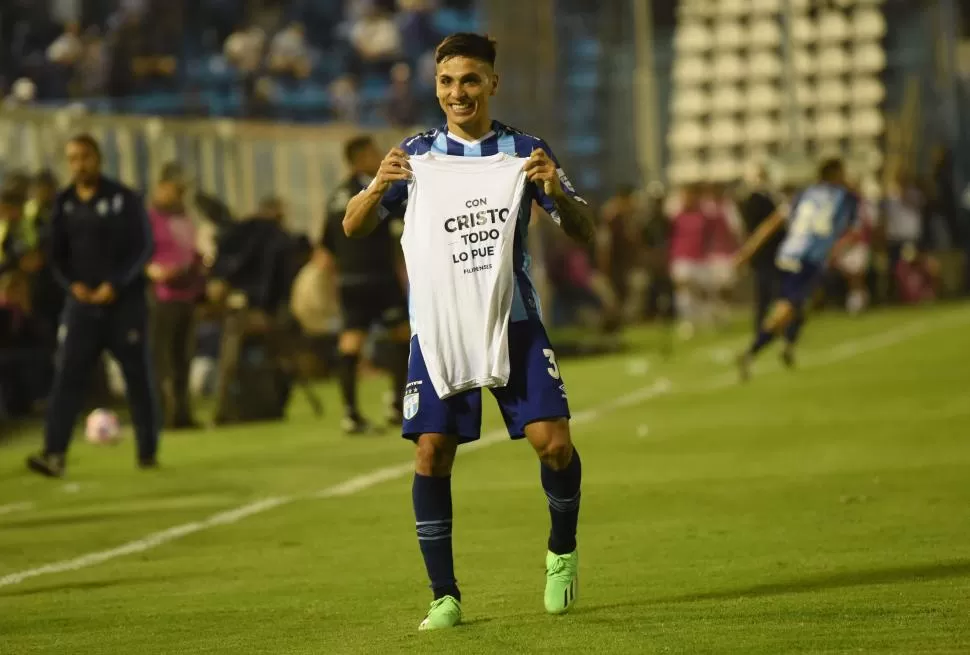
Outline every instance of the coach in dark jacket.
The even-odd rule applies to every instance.
[[[145,269],[153,250],[151,231],[141,196],[118,182],[104,177],[100,171],[101,157],[98,143],[88,135],[74,137],[65,148],[73,182],[57,196],[51,223],[51,245],[50,260],[54,276],[68,293],[61,326],[56,375],[48,407],[44,452],[27,459],[30,470],[57,478],[64,473],[65,457],[76,421],[85,400],[87,382],[103,350],[108,349],[118,361],[124,375],[138,446],[138,464],[145,469],[156,466],[159,416],[148,349],[147,329],[148,319]]]

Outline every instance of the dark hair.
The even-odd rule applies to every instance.
[[[95,153],[99,160],[101,159],[101,151],[100,146],[95,138],[88,133],[81,133],[73,136],[68,142],[83,145],[88,147]]]
[[[830,158],[823,161],[820,166],[818,172],[819,178],[823,181],[833,181],[833,178],[843,173],[844,169],[842,160],[838,158]]]
[[[371,136],[365,135],[358,135],[347,141],[344,146],[344,153],[345,159],[348,163],[352,163],[356,156],[366,149],[374,146],[374,142]]]
[[[455,33],[444,38],[435,50],[435,62],[439,63],[454,57],[465,57],[482,61],[494,66],[496,55],[496,42],[487,36],[473,33]]]

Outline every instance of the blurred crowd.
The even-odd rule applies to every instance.
[[[210,396],[214,423],[282,418],[292,389],[302,388],[317,411],[320,405],[307,380],[327,373],[336,357],[340,319],[321,244],[288,229],[285,198],[267,197],[247,215],[235,218],[222,200],[196,190],[177,161],[166,165],[151,188],[144,190],[156,248],[146,272],[153,283],[151,343],[169,428],[198,426],[192,398]],[[656,183],[643,190],[623,186],[599,206],[598,238],[590,249],[574,243],[536,208],[531,235],[533,273],[550,329],[580,326],[589,334],[615,335],[623,326],[653,320],[667,320],[683,338],[727,324],[752,309],[758,323],[775,295],[778,276],[773,257],[780,237],[755,256],[746,270],[735,270],[732,258],[743,240],[774,212],[787,206],[799,188],[774,184],[766,169],[756,168],[739,184],[694,184],[670,191]],[[873,304],[931,302],[958,285],[943,285],[954,244],[963,243],[961,214],[946,175],[947,158],[941,153],[932,177],[921,181],[905,170],[896,171],[883,193],[858,188],[863,201],[859,218],[863,240],[831,262],[819,305],[830,305],[857,314]],[[32,173],[10,172],[0,183],[0,411],[4,417],[27,416],[39,410],[50,388],[64,296],[46,264],[47,231],[59,182],[49,170]],[[123,385],[108,356],[92,385],[91,403],[106,403],[123,392]],[[382,367],[382,335],[377,328],[365,351],[365,366]]]
[[[745,180],[733,184],[699,183],[669,190],[659,183],[640,191],[623,186],[601,206],[598,243],[591,251],[575,245],[546,223],[540,223],[540,280],[548,289],[543,302],[554,325],[578,321],[610,331],[625,323],[676,317],[678,334],[687,339],[700,329],[722,326],[750,306],[759,325],[776,292],[779,272],[775,266],[775,253],[785,235],[779,234],[753,258],[748,270],[735,270],[732,263],[735,252],[749,235],[776,210],[784,211],[799,191],[799,185],[773,181],[769,171],[755,166]],[[903,168],[890,175],[885,190],[854,188],[862,199],[858,221],[862,241],[830,261],[823,292],[816,300],[816,306],[834,305],[856,315],[874,304],[919,304],[965,287],[960,271],[966,266],[961,244],[965,243],[967,207],[960,206],[953,188],[949,157],[939,150],[931,175],[922,180]]]
[[[444,32],[469,27],[473,18],[470,0],[160,0],[6,0],[0,4],[0,95],[8,105],[81,101],[92,107],[120,111],[203,116],[214,115],[295,120],[334,120],[411,125],[435,106],[421,99],[434,97],[421,91],[434,80],[432,50]]]

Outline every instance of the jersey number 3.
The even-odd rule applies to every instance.
[[[561,376],[556,360],[554,350],[546,348],[548,349],[543,349],[543,355],[548,359],[550,366],[547,371],[551,377],[558,380]]]

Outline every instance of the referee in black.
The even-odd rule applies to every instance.
[[[148,320],[145,268],[153,251],[152,235],[142,197],[127,187],[101,175],[101,154],[97,141],[84,133],[69,140],[65,150],[72,178],[72,184],[58,194],[51,219],[51,263],[53,275],[68,294],[61,324],[55,378],[48,405],[43,453],[27,458],[29,470],[56,478],[64,473],[66,455],[76,421],[86,398],[88,380],[105,348],[118,360],[124,375],[137,443],[138,465],[143,468],[155,468],[159,433],[159,415],[146,331]]]
[[[775,257],[785,237],[784,230],[778,230],[751,258],[750,263],[753,275],[755,305],[754,310],[755,331],[759,330],[779,290],[781,275],[775,264]],[[759,166],[753,176],[754,185],[749,194],[741,204],[740,211],[747,233],[752,235],[763,222],[773,214],[778,206],[778,199],[769,187],[768,172],[763,166]]]
[[[345,157],[352,173],[338,188],[328,203],[322,241],[324,267],[330,268],[337,280],[343,323],[338,342],[339,361],[338,372],[345,413],[342,426],[347,434],[361,434],[371,430],[368,421],[361,415],[357,401],[357,375],[360,353],[370,328],[378,323],[386,329],[389,342],[387,365],[392,378],[393,401],[388,408],[387,418],[388,424],[400,426],[402,420],[401,405],[407,377],[410,335],[407,303],[403,280],[403,259],[400,248],[401,222],[397,220],[385,220],[365,238],[349,238],[344,233],[342,224],[348,200],[368,186],[379,169],[383,155],[369,136],[358,136],[345,143]]]

